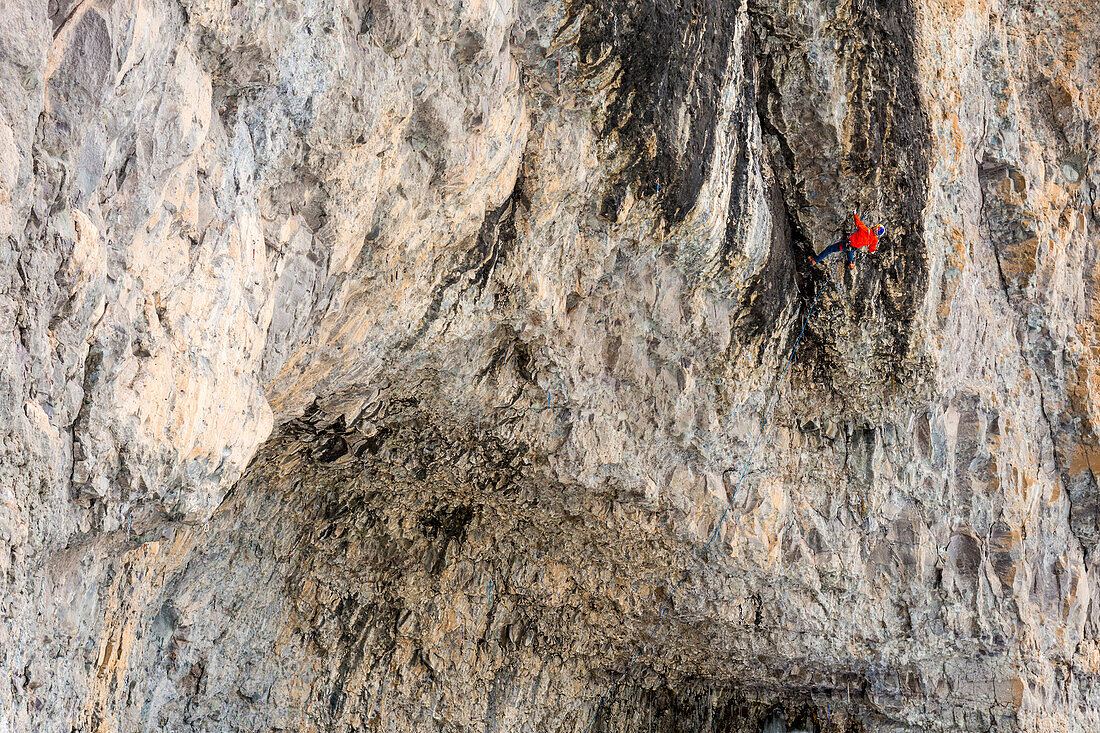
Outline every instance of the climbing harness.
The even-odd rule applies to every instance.
[[[788,357],[782,374],[774,387],[766,408],[760,430],[745,461],[737,482],[708,540],[701,550],[694,553],[693,561],[669,593],[656,621],[641,648],[635,650],[625,668],[613,681],[597,707],[584,733],[589,733],[597,720],[600,712],[617,686],[631,669],[639,657],[644,655],[660,627],[678,589],[691,575],[710,548],[720,531],[741,485],[746,477],[760,442],[766,435],[780,386],[784,383],[793,363],[795,355],[803,337],[809,320],[816,308],[821,296],[832,279],[835,269],[834,265],[819,289],[805,316],[800,330]]]

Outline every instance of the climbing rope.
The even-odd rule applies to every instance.
[[[691,576],[703,557],[709,550],[720,531],[741,485],[746,477],[760,442],[766,435],[780,386],[784,383],[790,370],[809,321],[826,287],[833,278],[835,267],[828,269],[828,274],[805,315],[801,328],[787,359],[785,367],[769,398],[760,430],[745,461],[738,480],[707,542],[700,551],[696,551],[692,562],[668,595],[656,621],[641,648],[634,651],[624,670],[616,677],[598,705],[585,733],[589,733],[598,718],[600,712],[621,680],[628,674],[639,657],[644,655],[662,623],[665,616],[679,587]]]

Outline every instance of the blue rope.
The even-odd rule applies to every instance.
[[[784,382],[793,364],[794,358],[805,332],[809,319],[813,313],[826,287],[833,278],[834,267],[829,270],[827,278],[820,288],[804,318],[801,328],[789,355],[784,370],[771,394],[760,430],[745,461],[741,474],[719,519],[707,542],[701,550],[695,552],[693,561],[669,594],[654,625],[641,648],[633,653],[625,669],[615,679],[601,700],[585,732],[589,733],[596,721],[603,707],[618,684],[629,672],[638,658],[644,655],[660,626],[678,589],[687,580],[698,565],[701,559],[709,550],[720,531],[741,485],[746,477],[761,439],[765,436],[774,408],[779,388]]]

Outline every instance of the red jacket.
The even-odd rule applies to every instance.
[[[876,251],[878,239],[877,235],[870,231],[868,227],[864,224],[856,213],[855,218],[858,230],[849,237],[849,243],[851,247],[858,249],[867,246],[870,254]]]

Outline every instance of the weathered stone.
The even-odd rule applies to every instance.
[[[1082,2],[781,0],[559,0],[6,0],[0,4],[0,668],[0,730],[768,731],[1100,730],[1100,499],[1095,472],[1100,451],[1100,223],[1098,147],[1100,23]],[[858,252],[855,270],[815,268],[807,256],[840,239],[855,212],[888,230],[876,254]]]

